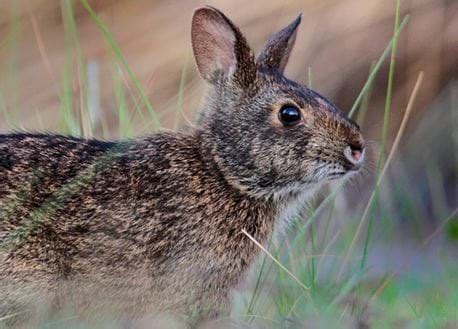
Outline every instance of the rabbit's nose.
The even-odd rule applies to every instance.
[[[364,152],[365,148],[363,144],[358,142],[359,143],[350,143],[344,150],[344,154],[347,159],[351,164],[355,165],[356,169],[362,164],[364,156]]]

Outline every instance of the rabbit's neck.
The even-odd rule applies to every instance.
[[[312,197],[322,184],[309,184],[311,185],[298,184],[270,190],[264,194],[251,193],[238,182],[236,178],[229,176],[215,157],[215,153],[211,146],[206,144],[201,140],[202,136],[197,133],[198,143],[200,150],[201,157],[207,172],[215,177],[215,180],[221,184],[221,191],[226,194],[221,199],[243,200],[240,204],[236,210],[242,213],[246,211],[247,214],[252,220],[240,223],[236,222],[231,222],[231,230],[236,230],[241,231],[244,229],[249,232],[247,225],[252,225],[251,231],[255,232],[255,237],[261,240],[266,239],[272,234],[280,228],[286,227],[291,220],[298,217],[305,206],[307,200]],[[236,223],[241,225],[235,228]]]
[[[295,179],[285,178],[277,167],[268,165],[270,164],[264,159],[258,159],[252,154],[250,149],[239,149],[230,139],[237,139],[237,136],[227,136],[227,138],[222,138],[217,131],[213,131],[211,127],[206,127],[196,133],[201,154],[204,162],[212,165],[213,169],[219,173],[231,188],[247,196],[257,199],[271,199],[278,203],[314,188],[316,184],[316,180],[305,177],[299,177]]]
[[[284,227],[285,222],[298,214],[304,204],[304,200],[310,196],[310,190],[305,191],[295,189],[289,193],[285,193],[277,197],[267,196],[257,197],[241,189],[228,178],[218,165],[210,149],[203,147],[201,151],[202,162],[206,175],[213,178],[209,180],[211,185],[206,188],[212,191],[211,195],[212,203],[211,217],[206,231],[211,240],[212,255],[216,258],[227,259],[223,267],[227,267],[225,275],[228,281],[235,283],[240,280],[261,252],[260,248],[246,235],[244,231],[264,246],[278,228]],[[232,261],[227,261],[228,257]]]

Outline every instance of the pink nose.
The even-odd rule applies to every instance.
[[[360,161],[362,154],[363,153],[359,150],[351,150],[351,154],[352,158],[358,162]]]
[[[357,165],[358,165],[362,162],[363,158],[364,151],[364,147],[362,146],[348,145],[344,150],[344,154],[348,161],[349,160],[352,164]]]

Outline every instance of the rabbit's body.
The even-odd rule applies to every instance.
[[[321,183],[358,171],[363,161],[364,144],[358,126],[317,93],[283,77],[283,71],[295,40],[300,17],[271,38],[256,59],[242,34],[229,19],[216,9],[206,7],[195,11],[192,26],[193,48],[199,72],[210,86],[207,99],[196,128],[186,133],[161,133],[140,139],[116,143],[95,141],[51,135],[12,134],[0,136],[0,285],[3,293],[0,302],[0,316],[27,305],[32,297],[58,307],[68,302],[78,309],[91,309],[99,302],[111,305],[121,313],[169,312],[206,317],[215,316],[228,305],[230,291],[242,278],[259,253],[259,248],[241,231],[245,230],[260,243],[265,243],[282,220],[296,214],[304,196]]]
[[[272,232],[279,204],[271,201],[260,201],[242,194],[228,184],[201,144],[197,134],[159,134],[152,137],[119,144],[107,143],[55,136],[18,134],[0,137],[0,157],[5,160],[0,167],[0,203],[3,209],[0,233],[4,245],[0,254],[0,278],[3,289],[12,281],[11,290],[15,292],[22,282],[29,282],[44,295],[52,290],[57,292],[65,281],[80,280],[88,289],[83,294],[94,299],[94,288],[99,284],[107,289],[117,287],[116,294],[123,296],[119,289],[124,285],[135,298],[136,308],[151,307],[157,310],[189,311],[199,299],[216,309],[227,300],[229,291],[239,280],[258,253],[255,246],[240,231],[244,228],[260,241],[264,241]],[[191,303],[183,292],[193,292]]]

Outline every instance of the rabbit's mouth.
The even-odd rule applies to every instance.
[[[352,176],[360,172],[364,164],[364,152],[359,157],[357,161],[350,161],[344,158],[340,159],[338,163],[329,162],[325,161],[317,163],[313,175],[313,182],[328,181],[335,180]]]
[[[364,155],[363,153],[357,163],[348,163],[342,164],[342,168],[337,168],[333,167],[325,176],[325,179],[329,181],[353,176],[359,173],[361,170],[364,164]]]
[[[344,175],[348,173],[345,171],[339,171],[341,172],[336,172],[330,173],[327,177],[328,180],[335,180],[340,178],[344,176],[346,176]]]

